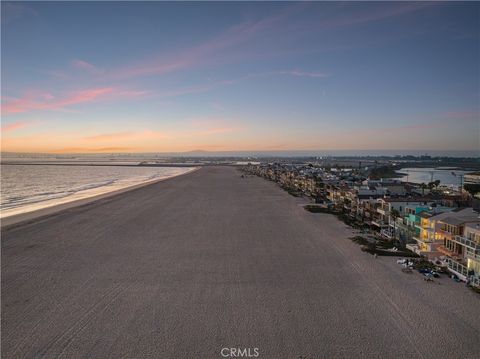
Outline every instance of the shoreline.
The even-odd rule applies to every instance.
[[[392,257],[375,257],[362,251],[349,239],[356,232],[330,215],[309,213],[299,206],[299,198],[292,197],[273,183],[258,177],[244,177],[234,168],[212,166],[158,185],[146,186],[115,197],[2,231],[2,323],[5,334],[2,350],[5,357],[33,357],[39,353],[45,357],[77,357],[83,355],[94,357],[137,357],[144,352],[153,357],[215,357],[223,347],[243,343],[261,348],[262,357],[293,358],[318,353],[325,357],[378,357],[432,358],[437,357],[478,357],[479,296],[446,276],[428,283],[420,273],[405,274]]]
[[[69,209],[82,206],[102,199],[111,197],[143,187],[192,173],[202,168],[197,166],[186,172],[162,178],[144,182],[125,187],[84,198],[76,199],[66,202],[60,203],[26,212],[15,214],[0,218],[0,228],[4,229],[8,227],[26,222],[33,221],[43,217],[47,217]]]

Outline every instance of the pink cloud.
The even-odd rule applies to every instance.
[[[96,141],[114,140],[127,138],[132,136],[135,133],[131,132],[121,132],[117,133],[100,134],[92,136],[88,136],[84,138],[85,140]]]
[[[480,117],[480,113],[477,111],[450,111],[452,112],[448,112],[444,113],[444,116],[449,119],[459,121],[466,121],[473,120],[477,121]]]
[[[147,91],[131,91],[123,90],[112,87],[104,87],[102,88],[94,88],[81,90],[70,93],[62,97],[58,98],[47,92],[40,93],[28,92],[21,98],[7,98],[8,101],[2,105],[2,114],[22,113],[35,110],[64,110],[66,107],[83,103],[88,103],[103,99],[110,99],[122,97],[132,98],[147,94]]]
[[[160,75],[176,71],[205,63],[218,61],[218,56],[213,56],[218,52],[235,46],[252,38],[259,33],[268,30],[295,11],[299,8],[303,8],[305,4],[296,4],[294,5],[285,7],[281,11],[257,21],[247,21],[229,28],[221,34],[195,46],[173,54],[125,67],[116,69],[105,75],[107,78],[122,79],[140,76],[151,75]]]
[[[114,91],[114,89],[110,87],[100,88],[88,89],[75,92],[65,97],[57,99],[50,95],[46,97],[44,95],[33,98],[32,94],[28,94],[21,98],[12,100],[6,103],[2,107],[2,113],[6,114],[27,112],[33,110],[54,110],[61,109],[67,106],[93,101]]]
[[[95,75],[99,75],[99,74],[103,73],[103,71],[92,64],[86,61],[78,59],[74,59],[71,63],[72,66],[78,69],[80,69],[88,72]]]
[[[214,83],[212,84],[193,86],[182,88],[175,90],[161,91],[156,93],[156,96],[161,97],[173,97],[190,94],[196,93],[200,93],[208,91],[219,85],[219,83]]]
[[[232,26],[220,34],[204,42],[186,49],[159,56],[129,65],[104,71],[99,69],[93,64],[81,59],[76,59],[71,62],[72,66],[96,75],[98,80],[119,80],[148,75],[161,75],[193,67],[221,61],[225,54],[232,53],[226,49],[233,49],[240,44],[248,41],[260,33],[268,31],[272,29],[286,18],[309,5],[305,3],[299,3],[283,7],[275,13],[255,21],[245,21],[239,24]],[[230,84],[235,82],[227,80],[216,84],[169,91],[158,95],[167,97],[206,91],[218,85]],[[290,71],[289,75],[315,77],[323,77],[322,74],[311,73],[298,71]],[[68,75],[60,71],[52,71],[52,75],[59,78],[65,79]],[[237,55],[234,60],[239,60]]]
[[[115,95],[119,97],[123,97],[132,98],[146,95],[153,94],[149,91],[145,91],[127,90],[117,90],[115,93]]]
[[[102,96],[112,93],[115,89],[111,87],[107,87],[103,88],[98,88],[82,90],[77,92],[66,98],[50,103],[43,105],[48,109],[60,107],[64,107],[70,105],[86,102],[90,102]]]
[[[197,118],[189,121],[190,127],[194,130],[186,135],[191,136],[204,136],[220,134],[235,132],[241,130],[242,126],[232,120],[220,118]]]
[[[327,75],[323,73],[315,72],[307,72],[299,70],[294,70],[290,71],[281,71],[277,73],[287,75],[302,77],[321,78],[327,77]]]
[[[1,127],[1,132],[9,132],[17,130],[28,126],[30,124],[27,122],[22,122],[18,121],[20,122],[16,122],[8,124],[7,124]]]
[[[304,71],[300,70],[287,70],[268,72],[262,73],[250,74],[234,79],[229,79],[216,82],[211,85],[211,88],[222,85],[232,85],[244,81],[251,79],[268,77],[279,76],[279,75],[283,76],[287,75],[288,76],[307,77],[316,78],[324,78],[330,76],[322,72]]]
[[[250,74],[234,79],[226,79],[208,83],[203,85],[199,85],[165,91],[156,92],[156,93],[151,95],[159,97],[173,97],[210,91],[216,88],[232,85],[251,79],[269,77],[281,75],[315,78],[324,78],[329,76],[319,72],[312,72],[297,70],[290,70],[288,71],[282,71],[254,74]],[[222,106],[216,103],[211,104],[216,110],[221,110]]]
[[[52,151],[50,152],[55,153],[75,153],[96,152],[102,153],[108,152],[106,153],[113,152],[130,152],[136,149],[137,148],[127,147],[107,147],[95,148],[75,147],[72,147],[68,148],[63,148]]]
[[[166,138],[170,136],[166,133],[149,130],[144,131],[140,131],[136,132],[132,131],[121,132],[111,133],[107,133],[90,136],[84,137],[85,140],[90,141],[99,141],[101,142],[110,141],[127,140],[148,139],[157,138],[155,139]]]
[[[253,38],[259,34],[270,30],[295,13],[310,5],[306,3],[298,3],[293,5],[284,7],[279,11],[271,15],[256,21],[248,21],[232,26],[221,34],[195,46],[173,54],[156,58],[121,68],[115,69],[105,75],[109,78],[120,79],[150,75],[161,75],[203,64],[216,62],[220,61],[217,53],[225,54],[225,50],[239,45]],[[379,8],[356,11],[352,14],[334,16],[326,21],[319,21],[320,28],[341,27],[399,16],[408,13],[417,11],[431,5],[420,3],[392,3]],[[312,77],[326,77],[320,73],[296,71],[289,71],[289,75]]]

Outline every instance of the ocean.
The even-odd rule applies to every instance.
[[[32,211],[102,194],[140,184],[178,175],[191,171],[194,167],[151,167],[114,165],[116,166],[101,166],[79,165],[75,162],[75,165],[59,164],[1,164],[1,178],[0,205],[2,218],[13,215]]]

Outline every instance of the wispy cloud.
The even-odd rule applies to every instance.
[[[283,7],[276,13],[255,21],[246,21],[232,26],[222,33],[204,42],[172,54],[160,56],[149,60],[111,70],[104,75],[108,78],[117,79],[123,79],[140,76],[153,75],[161,75],[209,63],[219,62],[218,54],[225,55],[225,50],[236,47],[262,33],[277,28],[286,19],[310,5],[306,3],[298,3],[293,5]],[[342,27],[394,17],[417,11],[432,5],[428,3],[393,3],[377,6],[373,9],[362,7],[352,13],[336,15],[329,19],[317,22],[320,28],[327,28]],[[319,77],[324,77],[324,74],[311,73],[298,71],[290,71],[289,74],[298,76]]]
[[[110,99],[122,97],[128,98],[141,96],[149,93],[145,91],[134,91],[124,90],[112,87],[102,87],[100,88],[92,88],[80,90],[57,97],[48,92],[42,92],[40,93],[32,91],[27,92],[22,98],[3,98],[7,100],[2,106],[1,111],[3,115],[18,113],[22,113],[37,110],[63,110],[70,106],[85,103],[95,102],[101,99]]]
[[[118,133],[113,133],[101,134],[90,136],[84,137],[85,140],[92,141],[98,141],[113,140],[124,139],[130,137],[135,134],[133,133],[135,132],[116,132]]]
[[[1,2],[2,16],[2,20],[5,24],[21,18],[25,16],[32,16],[36,17],[39,16],[38,12],[30,6],[17,2]]]
[[[403,15],[421,10],[428,7],[434,6],[436,2],[380,2],[371,7],[365,6],[358,6],[357,10],[347,12],[345,11],[341,11],[339,15],[329,17],[329,18],[318,21],[316,27],[323,28],[329,28],[346,27],[359,24],[373,22]],[[340,3],[339,6],[339,10],[343,9],[344,4]]]
[[[324,73],[312,71],[304,71],[297,69],[293,70],[286,70],[274,71],[259,73],[248,74],[244,76],[234,79],[222,80],[217,82],[216,85],[229,85],[234,84],[251,79],[270,77],[279,76],[291,76],[300,77],[321,78],[325,78],[330,76]]]
[[[86,143],[94,143],[106,145],[119,145],[143,143],[154,140],[166,140],[170,141],[187,140],[191,140],[196,138],[216,136],[239,131],[244,128],[230,120],[218,119],[193,119],[186,122],[186,125],[173,130],[165,131],[161,131],[148,129],[135,131],[129,131],[95,134],[81,138]]]
[[[189,86],[183,88],[160,91],[149,93],[155,97],[174,97],[192,94],[208,92],[214,89],[237,84],[247,80],[278,76],[289,76],[313,78],[327,78],[329,75],[319,72],[313,72],[298,70],[283,70],[279,71],[251,74],[249,74],[236,78],[213,81],[200,85]],[[220,111],[221,107],[216,103],[212,103],[212,107]]]
[[[111,79],[124,79],[134,77],[150,75],[161,75],[204,64],[219,61],[218,52],[225,54],[226,49],[233,48],[251,39],[260,33],[271,29],[276,25],[299,9],[306,6],[303,4],[295,4],[284,7],[277,12],[271,15],[255,21],[246,21],[236,25],[232,26],[220,34],[204,42],[186,49],[180,50],[175,53],[159,56],[155,58],[127,66],[111,70],[105,74],[105,77]]]
[[[449,120],[460,121],[469,121],[473,120],[475,121],[479,121],[480,116],[480,112],[478,111],[472,111],[466,110],[464,111],[453,111],[445,112],[442,117],[443,117]]]
[[[61,98],[56,98],[52,95],[48,93],[43,93],[35,97],[35,94],[29,93],[23,97],[18,99],[13,99],[2,105],[2,114],[22,113],[34,110],[57,110],[62,109],[68,106],[87,102],[91,102],[114,91],[114,88],[110,87],[106,87],[104,88],[98,88],[86,89],[75,92]]]
[[[104,147],[96,148],[76,147],[68,147],[70,148],[65,148],[57,149],[50,152],[55,153],[86,153],[90,152],[95,153],[95,152],[99,153],[122,152],[128,152],[133,151],[137,148],[129,147]]]
[[[157,91],[154,95],[154,96],[159,97],[173,97],[197,93],[202,93],[211,90],[216,87],[222,84],[220,83],[211,83],[209,84],[190,86],[182,88],[163,91]]]
[[[280,71],[276,74],[287,75],[302,77],[320,78],[324,78],[328,76],[326,74],[318,72],[307,72],[299,70],[293,70],[289,71]],[[271,73],[274,74],[276,73]]]
[[[245,127],[239,124],[238,122],[230,119],[218,118],[196,118],[189,121],[189,128],[192,129],[185,134],[190,137],[215,135],[235,132],[240,131]]]
[[[83,70],[93,75],[99,75],[105,72],[91,63],[88,62],[80,59],[74,59],[71,63],[72,67],[82,70]]]
[[[167,133],[149,130],[145,130],[143,131],[130,131],[111,133],[107,133],[95,135],[84,137],[84,140],[91,141],[101,142],[114,141],[131,140],[154,139],[159,139],[168,138],[169,136]]]
[[[30,125],[30,123],[29,122],[17,121],[19,122],[15,122],[1,126],[1,131],[2,133],[11,132],[20,129],[24,128]]]
[[[232,132],[234,132],[238,130],[238,128],[232,127],[220,127],[218,128],[212,128],[197,132],[194,133],[194,135],[202,135],[200,136],[207,135],[211,135],[222,134]]]

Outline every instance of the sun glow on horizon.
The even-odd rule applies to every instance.
[[[5,152],[87,153],[120,152],[186,152],[200,149],[208,151],[249,151],[391,149],[428,150],[478,150],[480,131],[478,27],[478,4],[473,3],[455,7],[448,3],[264,3],[251,6],[240,3],[198,3],[194,12],[188,3],[131,3],[123,7],[116,3],[36,3],[2,2],[2,103],[1,150]],[[131,15],[131,26],[125,26],[124,18]],[[87,15],[90,26],[82,26]],[[448,29],[438,24],[451,23]],[[76,26],[65,28],[67,22]]]

